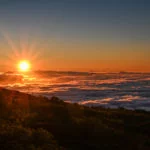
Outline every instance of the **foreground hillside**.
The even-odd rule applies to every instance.
[[[37,97],[15,91],[12,91],[4,89],[0,89],[0,150],[5,150],[9,149],[14,150],[84,150],[88,149],[95,150],[107,150],[107,149],[111,150],[115,149],[124,150],[150,150],[150,113],[138,110],[132,111],[121,109],[90,108],[73,104],[66,103],[62,101],[55,97],[52,97],[50,100],[44,97]]]

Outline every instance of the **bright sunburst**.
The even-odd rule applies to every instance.
[[[30,63],[27,61],[21,61],[18,66],[19,70],[24,72],[29,71],[30,67]]]

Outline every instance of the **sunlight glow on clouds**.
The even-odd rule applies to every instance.
[[[94,106],[100,106],[116,108],[119,107],[124,107],[130,109],[140,109],[140,108],[148,110],[148,107],[150,107],[150,74],[146,73],[103,73],[69,72],[61,72],[49,71],[45,72],[41,71],[39,72],[31,72],[28,74],[23,75],[23,74],[6,73],[0,75],[0,85],[9,89],[19,90],[20,91],[25,92],[36,95],[41,95],[49,97],[56,96],[64,100],[65,101],[73,103],[76,102],[83,105]]]

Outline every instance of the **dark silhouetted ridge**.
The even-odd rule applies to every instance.
[[[90,149],[95,150],[117,150],[115,149],[124,150],[146,150],[150,149],[150,113],[145,111],[137,110],[133,111],[122,109],[124,108],[116,109],[107,109],[98,107],[96,108],[91,108],[74,104],[66,103],[56,97],[53,97],[50,99],[40,96],[34,96],[16,91],[7,90],[7,89],[0,88],[0,149],[5,150],[9,149],[14,150],[78,150]]]

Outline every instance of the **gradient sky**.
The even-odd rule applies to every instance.
[[[33,70],[65,70],[88,71],[135,71],[150,72],[150,25],[150,0],[23,0],[0,0],[0,70],[10,70],[10,68],[14,69],[17,62],[23,59],[27,59],[31,62]]]

